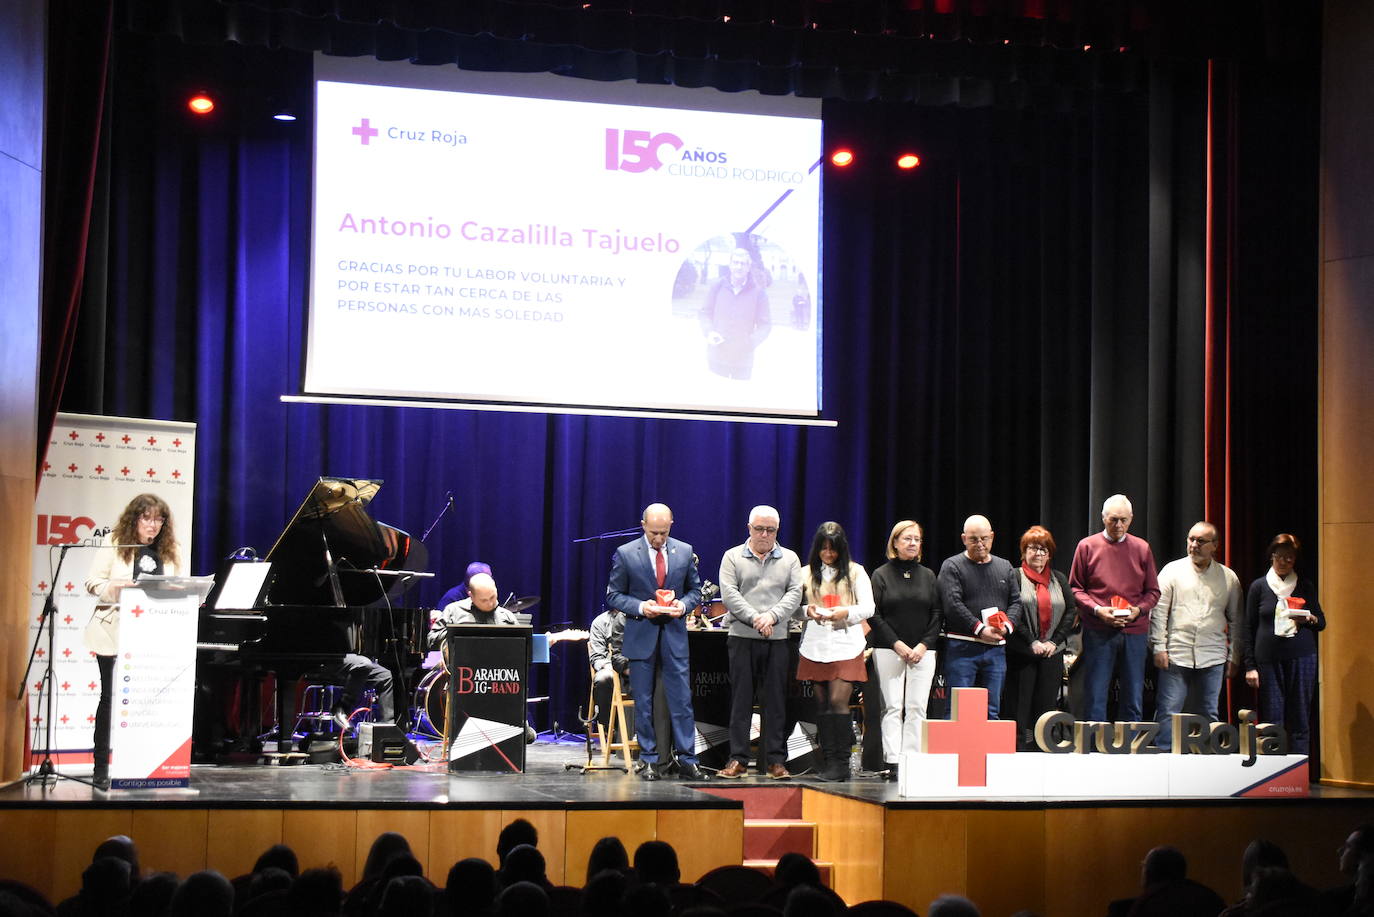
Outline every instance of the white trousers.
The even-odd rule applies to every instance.
[[[882,733],[884,760],[890,764],[897,763],[903,753],[917,753],[921,751],[921,726],[926,717],[927,705],[936,668],[936,652],[928,650],[917,664],[911,666],[890,649],[877,648],[872,652],[875,668],[881,687],[883,704]]]

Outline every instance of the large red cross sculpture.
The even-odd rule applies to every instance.
[[[1014,753],[1017,727],[1014,721],[988,721],[988,697],[986,688],[953,688],[950,721],[926,720],[924,751],[933,754],[958,754],[958,786],[987,786],[987,755],[992,754]]]

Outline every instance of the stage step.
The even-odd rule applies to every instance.
[[[742,865],[761,872],[771,878],[778,860],[754,859],[745,859]],[[833,888],[833,863],[826,861],[815,861],[815,865],[820,874],[821,880],[826,887]]]
[[[740,784],[727,787],[718,783],[692,788],[720,797],[739,801],[743,804],[745,820],[800,820],[802,816],[802,787],[793,783],[782,782],[769,785]]]
[[[812,859],[816,857],[816,823],[790,819],[771,819],[753,820],[746,818],[744,822],[744,857],[745,861],[760,860],[775,861],[785,853],[792,852],[800,853]]]
[[[799,853],[813,859],[825,884],[832,886],[833,864],[815,860],[817,849],[817,824],[803,820],[803,787],[794,783],[769,785],[740,784],[731,786],[714,785],[693,787],[699,791],[742,802],[744,812],[743,865],[771,876],[779,858],[789,852]]]

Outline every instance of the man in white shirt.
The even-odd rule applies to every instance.
[[[1218,720],[1218,699],[1224,677],[1233,676],[1240,658],[1241,592],[1238,577],[1232,570],[1214,560],[1218,540],[1216,526],[1204,521],[1196,523],[1188,533],[1187,556],[1167,564],[1159,573],[1160,599],[1150,614],[1150,643],[1157,671],[1156,718],[1160,725],[1157,745],[1166,752],[1172,748],[1172,715],[1182,712],[1205,715],[1211,723]]]

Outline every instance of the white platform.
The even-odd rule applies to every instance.
[[[958,785],[958,754],[908,754],[901,759],[899,792],[903,797],[929,799],[970,799],[989,798],[1040,800],[1044,799],[1149,798],[1300,798],[1309,796],[1308,759],[1306,755],[1258,756],[1252,767],[1244,767],[1241,755],[1154,754],[1142,755],[1020,753],[987,755],[987,782],[985,786]]]

